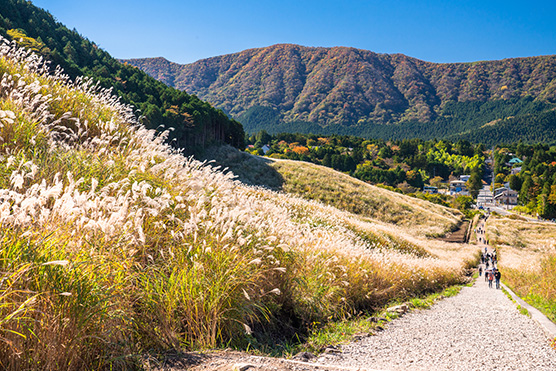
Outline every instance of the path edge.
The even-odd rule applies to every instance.
[[[543,314],[543,313],[526,302],[514,293],[508,286],[501,282],[501,285],[510,295],[515,302],[524,308],[529,312],[530,316],[540,327],[548,337],[550,339],[556,339],[556,323],[553,322]]]

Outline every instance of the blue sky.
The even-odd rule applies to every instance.
[[[349,0],[344,1],[312,0],[249,0],[245,1],[187,0],[33,0],[34,4],[47,10],[69,28],[74,28],[117,58],[164,57],[177,63],[190,63],[203,58],[281,43],[289,43],[310,46],[349,46],[381,53],[401,53],[431,62],[465,62],[552,54],[556,54],[556,1],[440,0],[411,1],[407,0]]]

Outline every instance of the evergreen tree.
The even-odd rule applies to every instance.
[[[482,187],[482,179],[480,173],[477,171],[473,171],[468,181],[467,182],[467,187],[469,191],[473,197],[477,197],[479,191]]]
[[[521,184],[521,179],[519,176],[511,174],[509,178],[509,183],[510,189],[514,190],[518,192],[521,190],[522,182]]]
[[[322,161],[322,165],[328,167],[332,167],[331,153],[326,153]]]
[[[519,199],[521,204],[525,205],[526,204],[530,201],[530,196],[531,188],[533,187],[533,183],[531,177],[529,176],[525,176],[519,195]]]

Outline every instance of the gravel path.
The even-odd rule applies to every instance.
[[[233,370],[266,371],[308,371],[431,370],[435,371],[448,370],[513,370],[556,371],[556,350],[551,347],[543,331],[532,319],[518,312],[514,303],[509,300],[501,290],[490,289],[483,276],[478,278],[472,287],[464,287],[458,295],[442,300],[427,310],[415,310],[388,324],[385,330],[373,336],[366,337],[341,347],[341,352],[326,353],[307,362],[254,356],[239,352],[222,352],[208,357],[207,361],[189,369],[197,371],[229,371]],[[492,249],[480,243],[478,247]],[[163,370],[183,370],[170,367]],[[482,221],[478,227],[484,227]],[[485,235],[479,234],[477,238]]]
[[[392,322],[383,332],[342,347],[343,352],[338,354],[326,354],[318,358],[318,363],[383,370],[541,370],[556,371],[556,350],[550,347],[548,340],[536,323],[528,317],[518,312],[514,303],[509,300],[501,290],[489,288],[483,277],[479,277],[473,287],[464,287],[458,295],[441,301],[428,310],[414,311]]]
[[[538,326],[528,317],[518,312],[515,305],[499,290],[489,288],[483,277],[479,277],[473,287],[464,287],[458,296],[445,299],[428,310],[414,311],[391,323],[382,333],[342,347],[343,353],[335,355],[326,354],[318,359],[319,363],[387,370],[547,370],[556,371],[556,351],[550,347],[547,339]]]

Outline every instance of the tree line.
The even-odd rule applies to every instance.
[[[458,141],[410,139],[387,141],[379,139],[367,139],[358,137],[337,135],[321,136],[311,134],[285,133],[271,135],[264,130],[246,138],[247,150],[253,154],[266,155],[272,157],[310,162],[329,167],[349,174],[364,181],[405,190],[410,193],[416,190],[422,190],[425,185],[445,186],[447,181],[461,175],[468,174],[472,176],[468,184],[474,193],[482,187],[482,177],[484,169],[484,144],[475,145],[465,140]]]
[[[494,153],[494,163],[495,187],[508,183],[509,187],[519,193],[518,201],[519,205],[515,210],[548,219],[556,219],[556,147],[540,143],[529,145],[522,143],[502,145],[496,147]],[[522,163],[513,164],[509,162],[515,158],[521,159]]]
[[[30,47],[56,65],[60,65],[72,79],[81,75],[94,78],[105,88],[113,88],[114,93],[121,97],[123,102],[134,106],[146,127],[159,130],[171,129],[169,140],[176,146],[183,149],[190,154],[211,144],[226,143],[241,149],[244,145],[244,132],[241,124],[197,97],[167,86],[151,77],[137,68],[119,62],[93,42],[80,35],[76,30],[70,30],[58,21],[48,12],[33,5],[29,0],[3,0],[0,4],[0,35],[17,42],[24,41],[24,46]]]

